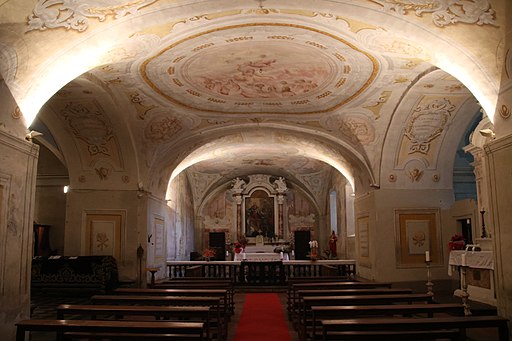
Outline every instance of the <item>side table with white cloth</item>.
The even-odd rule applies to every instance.
[[[468,292],[471,298],[469,299],[496,306],[496,303],[494,281],[494,255],[492,251],[474,251],[454,250],[450,252],[449,258],[448,275],[452,276],[454,272],[457,272],[458,268],[463,265],[467,266],[466,279],[468,286]],[[461,290],[457,289],[454,294],[460,297]]]

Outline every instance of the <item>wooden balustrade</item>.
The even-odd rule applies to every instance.
[[[269,262],[263,261],[171,261],[167,262],[168,268],[168,278],[174,278],[193,277],[229,279],[236,285],[264,285],[268,284],[277,285],[286,285],[289,279],[296,279],[305,277],[310,278],[317,278],[329,276],[337,276],[353,280],[356,276],[356,262],[353,260],[334,260],[300,261],[292,260],[290,261]],[[275,273],[279,274],[278,278],[271,283],[267,283],[269,277],[275,277]]]

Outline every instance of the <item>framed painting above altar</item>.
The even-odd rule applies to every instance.
[[[243,215],[244,231],[245,237],[254,237],[261,235],[267,238],[274,238],[277,234],[276,230],[277,226],[276,220],[277,216],[276,197],[263,190],[259,189],[249,194],[251,195],[244,196],[243,205]]]

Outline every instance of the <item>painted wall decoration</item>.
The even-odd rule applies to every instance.
[[[430,148],[430,143],[442,133],[452,114],[456,107],[447,99],[437,99],[416,108],[409,121],[404,134],[411,142],[409,149],[409,153],[418,153],[427,154]]]
[[[155,215],[153,218],[154,236],[154,258],[155,262],[163,260],[165,256],[165,238],[164,240],[165,232],[165,221],[163,217]]]
[[[125,216],[125,212],[114,210],[112,211],[92,212],[85,212],[85,255],[93,255],[112,256],[118,260],[122,260],[122,237],[124,232]]]
[[[28,26],[27,31],[38,30],[43,31],[48,29],[61,28],[75,30],[79,32],[85,31],[89,26],[90,19],[95,19],[99,21],[105,21],[107,17],[111,16],[116,19],[135,14],[138,10],[151,4],[159,0],[134,0],[130,1],[122,0],[110,0],[106,2],[102,0],[75,1],[57,0],[39,0],[35,6],[31,15],[29,15],[27,24]]]
[[[369,221],[369,216],[363,216],[357,218],[357,224],[358,256],[360,260],[361,264],[363,264],[367,266],[370,265],[370,254]]]
[[[287,197],[288,226],[290,231],[312,230],[316,229],[318,222],[318,213],[310,199],[303,195],[300,191],[294,190],[288,190]]]
[[[425,13],[431,13],[433,22],[436,26],[443,27],[459,23],[483,25],[496,25],[495,16],[495,12],[492,8],[488,0],[475,0],[471,1],[461,0],[433,0],[427,2],[423,0],[370,0],[383,6],[385,11],[390,11],[405,15],[412,11],[418,16],[422,16]]]
[[[338,36],[305,26],[274,23],[255,23],[240,25],[226,26],[207,31],[164,47],[152,57],[146,59],[139,68],[140,75],[152,90],[173,103],[208,112],[228,112],[246,113],[250,112],[311,113],[314,105],[316,114],[320,104],[324,111],[331,110],[351,101],[366,89],[376,78],[380,65],[372,55]],[[224,39],[218,39],[219,31]]]
[[[438,209],[399,209],[395,211],[396,249],[397,267],[402,268],[424,266],[425,258],[425,252],[429,251],[431,261],[435,264],[442,264],[442,250],[440,226],[440,213]]]

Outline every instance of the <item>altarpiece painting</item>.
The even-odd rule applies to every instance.
[[[256,190],[249,195],[244,197],[244,211],[245,237],[255,237],[259,235],[268,238],[274,238],[276,235],[276,225],[275,221],[276,213],[275,197],[270,195],[265,190]]]

